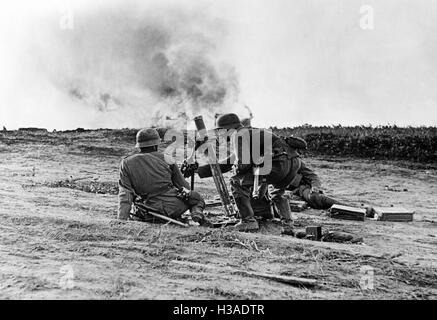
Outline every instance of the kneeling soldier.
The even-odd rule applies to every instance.
[[[175,163],[168,163],[163,153],[158,151],[158,146],[160,142],[160,138],[158,132],[154,129],[141,129],[136,136],[136,147],[140,149],[140,153],[125,157],[121,162],[119,170],[119,195],[118,218],[124,220],[129,219],[132,205],[135,198],[139,196],[149,206],[158,210],[163,214],[171,218],[176,219],[180,217],[185,211],[190,210],[193,221],[203,225],[209,225],[203,213],[205,203],[201,195],[195,191],[191,191],[183,197],[180,196],[180,190],[184,188],[189,190],[189,185],[184,179],[179,169]]]
[[[284,196],[285,190],[293,179],[299,167],[299,160],[292,152],[285,140],[274,134],[270,130],[248,127],[244,127],[236,114],[231,113],[222,115],[217,119],[217,130],[223,129],[230,138],[231,146],[231,155],[220,163],[223,172],[230,171],[233,166],[236,172],[231,179],[231,189],[242,220],[234,227],[240,231],[255,231],[259,229],[258,223],[254,216],[254,212],[250,200],[255,177],[256,167],[264,167],[268,161],[271,169],[267,172],[260,170],[259,180],[260,184],[273,184],[272,200],[281,218],[284,231],[289,234],[293,234],[293,224],[291,212],[288,200]],[[213,176],[209,165],[198,167],[198,175],[202,178]]]
[[[343,203],[335,199],[325,195],[322,190],[320,181],[317,175],[301,161],[301,166],[297,173],[296,177],[294,179],[290,184],[287,189],[291,191],[295,195],[299,196],[308,203],[309,206],[315,209],[329,209],[332,205],[337,204],[343,204]]]

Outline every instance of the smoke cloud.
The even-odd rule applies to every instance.
[[[185,127],[187,121],[200,114],[213,117],[214,113],[232,109],[238,102],[239,92],[238,77],[234,68],[226,59],[225,45],[227,34],[226,23],[211,16],[206,8],[183,8],[173,5],[147,7],[129,3],[119,3],[98,8],[74,11],[74,29],[66,30],[59,27],[59,16],[44,18],[37,30],[33,31],[27,54],[28,66],[26,72],[32,75],[25,82],[34,92],[33,96],[25,87],[28,107],[40,108],[39,104],[51,104],[44,109],[51,111],[41,123],[56,128],[84,126],[89,127],[141,127],[155,125],[178,127]]]
[[[242,118],[250,115],[243,107],[246,103],[254,112],[253,125],[259,127],[269,126],[322,125],[359,125],[363,124],[436,125],[437,49],[435,38],[437,27],[437,2],[430,0],[368,0],[365,4],[374,7],[375,29],[363,30],[360,26],[362,1],[284,0],[97,0],[17,0],[1,2],[0,10],[0,127],[39,126],[58,129],[82,127],[142,127],[152,125],[168,125],[178,128],[187,119],[202,113],[209,128],[214,114],[233,110]],[[67,11],[59,9],[57,3],[70,3],[74,18],[74,29],[61,29],[60,21]]]

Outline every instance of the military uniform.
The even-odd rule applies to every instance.
[[[237,225],[237,229],[243,231],[254,230],[258,229],[258,225],[254,217],[254,213],[250,201],[251,194],[254,180],[253,167],[257,165],[266,167],[266,161],[270,161],[268,166],[271,170],[260,174],[260,182],[272,185],[274,189],[272,193],[272,200],[284,222],[292,229],[292,219],[290,207],[288,201],[284,196],[285,191],[287,187],[292,181],[300,167],[297,155],[288,145],[285,141],[273,133],[271,130],[248,127],[242,127],[241,123],[236,115],[232,114],[226,114],[217,119],[218,129],[233,129],[237,130],[231,136],[231,156],[219,162],[223,172],[231,171],[233,164],[235,169],[235,173],[231,178],[231,189],[243,223]],[[199,167],[198,173],[201,178],[208,177],[212,175],[209,165]],[[220,125],[221,122],[226,125]]]
[[[321,189],[321,183],[317,175],[309,168],[305,164],[301,159],[298,159],[300,168],[298,169],[296,174],[290,185],[286,188],[294,193],[293,194],[297,195],[304,199],[312,208],[317,209],[328,209],[334,204],[340,204],[340,202],[321,193],[321,191],[317,192],[313,192],[314,189],[319,190]]]
[[[204,219],[203,210],[205,206],[205,202],[199,193],[191,191],[186,199],[182,199],[178,197],[179,189],[184,188],[189,189],[189,185],[185,180],[176,164],[174,163],[169,164],[164,157],[163,153],[156,151],[151,152],[144,152],[126,157],[121,162],[119,170],[119,195],[118,218],[125,220],[129,218],[132,204],[135,196],[141,196],[146,202],[146,204],[160,211],[164,214],[172,218],[178,218],[186,211],[190,209],[193,218],[196,222]],[[156,140],[152,143],[141,143],[141,137],[139,144],[137,134],[137,147],[147,147],[156,145]]]

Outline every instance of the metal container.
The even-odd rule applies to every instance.
[[[320,241],[322,237],[322,227],[320,226],[308,226],[307,225],[306,230],[307,237],[309,237],[313,240]]]

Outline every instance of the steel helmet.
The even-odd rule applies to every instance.
[[[232,113],[228,113],[226,114],[221,115],[217,118],[216,125],[216,129],[236,129],[242,126],[242,124],[239,118],[236,114]]]
[[[160,144],[160,137],[157,130],[153,128],[146,128],[148,129],[143,129],[139,130],[136,136],[136,147],[139,148],[148,147],[158,145]]]

